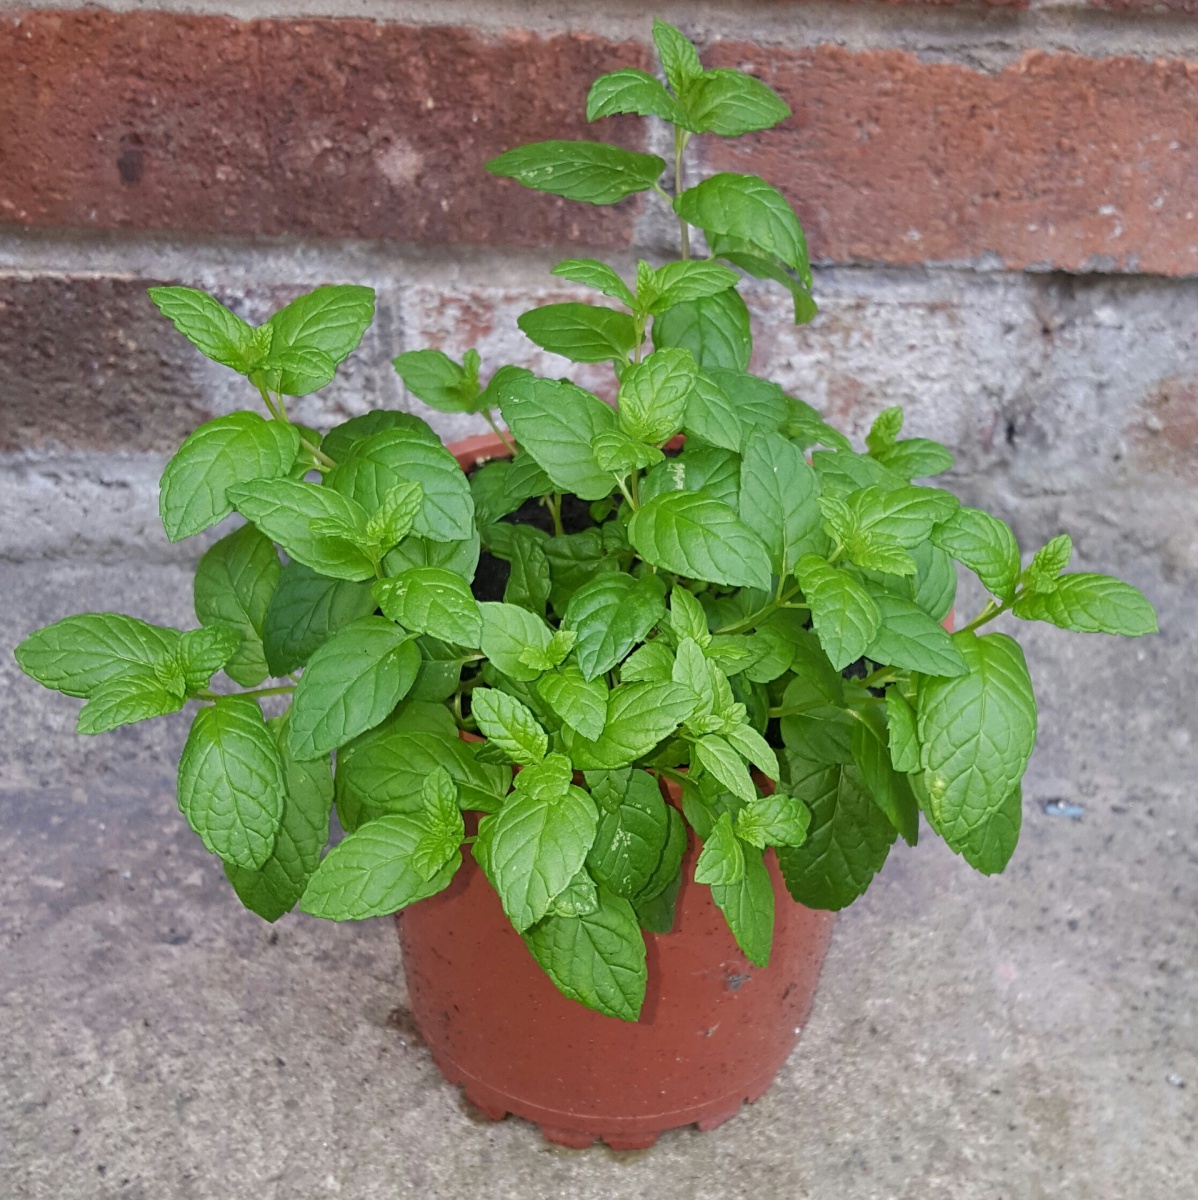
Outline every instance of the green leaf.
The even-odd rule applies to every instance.
[[[471,711],[477,722],[480,732],[484,735],[513,762],[529,765],[542,761],[548,751],[548,736],[531,711],[516,698],[504,692],[489,688],[480,688],[471,692]]]
[[[458,853],[430,879],[424,879],[417,867],[417,849],[432,830],[432,822],[427,812],[392,814],[375,819],[348,836],[323,859],[308,884],[300,902],[301,912],[338,921],[387,915],[445,889],[462,861]]]
[[[656,639],[636,649],[620,666],[620,677],[623,682],[645,681],[652,682],[669,682],[672,678],[674,654],[662,639]],[[583,730],[579,730],[587,736],[592,735]]]
[[[521,656],[525,648],[532,647],[547,651],[552,633],[542,618],[519,606],[496,602],[484,602],[479,604],[482,621],[481,651],[499,671],[516,681],[529,682],[541,675],[541,670],[528,666]]]
[[[919,770],[920,751],[916,729],[916,718],[914,710],[896,686],[891,686],[886,691],[886,702],[889,754],[895,770],[905,773],[911,773]]]
[[[583,500],[599,500],[610,494],[615,485],[614,476],[598,467],[592,446],[599,434],[616,430],[616,413],[592,394],[566,381],[531,379],[513,387],[505,397],[501,409],[504,419],[521,445],[543,469],[559,490],[573,493]]]
[[[418,483],[423,491],[423,503],[412,527],[417,536],[445,542],[458,542],[475,535],[474,506],[468,480],[451,454],[441,444],[429,442],[421,435],[405,428],[380,432],[357,443],[351,455],[325,478],[328,487],[355,501],[369,513],[379,509],[394,488],[410,481]]]
[[[818,480],[798,447],[777,433],[756,429],[746,440],[741,464],[740,518],[748,527],[761,532],[777,574],[785,576],[792,571],[808,538],[821,525],[821,513],[817,502]]]
[[[511,178],[529,188],[597,205],[614,203],[630,195],[651,188],[666,168],[664,160],[656,156],[634,152],[609,144],[586,141],[546,141],[517,147],[502,154],[486,163],[486,169],[494,174]]]
[[[566,259],[552,267],[551,274],[597,290],[621,302],[631,309],[636,308],[636,298],[615,270],[597,259]],[[602,79],[596,82],[592,90],[592,94]]]
[[[743,845],[734,833],[730,814],[724,811],[715,822],[696,863],[694,877],[696,883],[712,885],[728,885],[738,883],[744,876],[746,858]]]
[[[512,774],[510,766],[478,762],[475,748],[452,734],[406,727],[401,719],[399,723],[373,732],[338,753],[336,781],[338,814],[362,814],[365,820],[387,812],[419,812],[422,806],[422,790],[425,779],[439,766],[445,766],[458,786],[462,808],[488,812],[499,808],[511,785]]]
[[[768,966],[772,948],[775,907],[773,884],[760,852],[744,849],[744,868],[742,877],[734,883],[711,884],[712,898],[721,910],[742,952],[757,967]]]
[[[819,640],[833,667],[839,672],[862,656],[873,641],[881,625],[881,613],[873,598],[853,576],[828,564],[825,560],[814,555],[804,555],[796,566],[795,573],[812,613],[812,621]]]
[[[703,73],[688,97],[688,113],[697,133],[708,132],[727,137],[735,137],[751,132],[771,128],[791,115],[790,109],[771,88],[751,76],[737,70],[715,69]]]
[[[768,553],[760,538],[747,527],[730,507],[703,494],[691,492],[672,492],[656,496],[633,515],[628,528],[630,541],[640,556],[652,565],[692,579],[721,584],[769,589],[773,580]]]
[[[562,626],[578,633],[573,653],[585,680],[591,681],[604,674],[622,660],[636,644],[644,640],[664,614],[663,584],[659,577],[650,575],[638,580],[626,573],[601,574],[576,591],[568,604]]]
[[[556,897],[550,910],[550,915],[558,917],[578,917],[591,914],[597,911],[599,907],[598,891],[595,882],[584,869],[575,877],[564,891]]]
[[[740,755],[748,761],[770,780],[777,781],[780,777],[780,768],[775,752],[762,735],[749,724],[743,722],[739,724],[730,724],[721,731],[723,737]]]
[[[375,294],[371,288],[359,286],[340,285],[320,287],[300,297],[272,316],[267,324],[272,332],[270,352],[272,358],[290,350],[318,351],[338,366],[358,345],[374,317]],[[293,366],[278,373],[271,383],[273,389],[288,395],[301,396],[315,390],[327,381],[321,374],[301,367],[298,359]]]
[[[629,765],[652,750],[663,739],[673,733],[689,714],[694,704],[694,697],[688,689],[673,683],[636,682],[617,686],[609,693],[604,731],[597,740],[586,739],[568,729],[562,731],[566,747],[576,767],[585,770],[612,770]]]
[[[186,287],[155,287],[147,290],[151,300],[182,335],[208,357],[243,374],[252,369],[258,353],[253,328],[206,293]]]
[[[864,655],[875,662],[935,676],[959,676],[967,673],[966,665],[948,632],[914,602],[879,589],[871,593],[881,617],[881,625]]]
[[[649,355],[645,360],[628,368],[621,379],[618,398],[618,418],[621,428],[632,437],[650,443],[663,443],[681,428],[688,396],[695,384],[697,368],[688,350],[666,348]]]
[[[910,549],[928,541],[934,527],[950,519],[960,506],[956,497],[940,489],[909,486],[894,488],[873,485],[851,494],[847,499],[862,532],[894,539],[900,546]]]
[[[240,635],[240,646],[224,668],[230,678],[243,687],[254,687],[271,674],[263,648],[263,635],[268,609],[283,572],[277,553],[271,541],[250,524],[215,542],[205,553],[197,566],[194,587],[194,603],[197,617],[204,626],[221,625],[234,629]]]
[[[290,756],[286,747],[286,725],[284,719],[270,721],[282,762],[286,788],[282,817],[271,855],[258,870],[225,863],[225,873],[242,903],[267,921],[273,922],[293,908],[302,895],[320,860],[321,852],[328,841],[330,816],[333,799],[333,783],[328,759],[299,761]]]
[[[878,459],[891,470],[908,480],[938,475],[951,469],[955,461],[953,454],[944,446],[928,439],[914,438],[901,440]]]
[[[179,651],[179,666],[183,673],[188,694],[193,695],[207,687],[213,675],[227,664],[240,645],[240,635],[236,630],[226,626],[216,625],[186,632],[181,637]]]
[[[915,798],[905,775],[897,775],[891,761],[887,723],[879,706],[870,703],[855,711],[852,738],[853,759],[869,792],[883,813],[908,844],[915,845],[918,837],[919,814]]]
[[[579,363],[614,361],[623,362],[637,346],[636,328],[632,316],[607,307],[575,302],[568,302],[541,306],[527,311],[518,318],[517,323],[522,332],[540,347]]]
[[[1031,562],[1022,575],[1021,580],[1030,590],[1043,593],[1049,593],[1055,589],[1060,575],[1072,557],[1072,541],[1068,534],[1061,534],[1051,540],[1035,554]]]
[[[587,858],[587,867],[596,881],[611,892],[632,900],[646,890],[661,860],[669,831],[668,810],[655,778],[644,771],[634,770],[629,775],[626,789],[616,810],[603,812],[600,816],[596,837]]]
[[[562,663],[573,647],[575,635],[572,630],[557,629],[551,635],[549,641],[544,650],[538,646],[527,646],[520,654],[520,661],[530,668],[540,671],[551,671]]]
[[[423,490],[419,482],[400,482],[383,495],[379,508],[367,520],[365,531],[367,540],[381,552],[389,551],[410,533],[423,504]]]
[[[851,765],[824,765],[791,758],[791,792],[806,803],[813,814],[807,840],[802,846],[779,849],[778,860],[789,892],[797,902],[813,909],[841,910],[863,894],[877,871],[881,869],[897,833],[870,795],[858,769]]]
[[[525,526],[513,526],[510,560],[511,567],[504,591],[504,602],[521,605],[538,615],[543,615],[551,589],[551,581],[549,564],[542,545],[541,531]]]
[[[438,567],[450,570],[468,580],[474,579],[480,552],[480,538],[476,528],[469,537],[461,540],[445,542],[410,535],[383,557],[383,566],[385,575],[394,575],[415,567]]]
[[[233,695],[201,708],[194,720],[180,759],[178,783],[178,800],[180,809],[207,849],[229,864],[257,870],[271,857],[285,804],[286,784],[281,754],[255,700]]]
[[[691,753],[695,764],[710,772],[731,793],[747,803],[757,797],[757,791],[744,760],[722,736],[708,733],[693,744]]]
[[[811,817],[810,813],[803,801],[776,790],[773,794],[757,797],[740,810],[735,821],[735,832],[741,840],[762,850],[768,845],[781,846],[799,846],[805,841]]]
[[[359,527],[364,535],[366,515],[361,507],[327,487],[284,479],[259,480],[229,489],[229,499],[237,510],[271,540],[279,544],[289,556],[323,575],[353,581],[374,578],[375,564],[362,548],[346,538],[321,534],[313,526],[320,522],[344,525],[347,529]]]
[[[120,726],[179,711],[186,701],[183,695],[166,687],[151,670],[144,667],[141,671],[120,676],[97,686],[79,714],[76,731],[81,734],[91,735],[109,731]]]
[[[744,371],[748,366],[752,348],[749,311],[736,288],[730,288],[715,295],[677,304],[654,319],[652,333],[654,348],[676,347],[689,350],[700,368],[725,368]]]
[[[1019,830],[1019,815],[1009,802],[1023,775],[1035,742],[1037,721],[1035,701],[1022,650],[1014,640],[1002,634],[977,635],[962,631],[953,638],[970,671],[960,678],[920,678],[917,696],[917,729],[921,756],[922,780],[933,825],[950,847],[985,875],[1002,871],[1014,850]]]
[[[595,740],[601,736],[606,721],[608,689],[606,683],[599,678],[588,681],[576,665],[569,663],[561,665],[556,672],[543,675],[536,683],[537,692],[554,713],[568,726],[585,738]]]
[[[1138,589],[1115,578],[1098,574],[1075,573],[1059,576],[1055,590],[1047,594],[1032,593],[1017,600],[1012,608],[1015,615],[1026,620],[1042,620],[1065,629],[1090,633],[1097,632],[1130,636],[1139,636],[1158,632],[1156,613],[1152,605]]]
[[[688,93],[691,87],[704,73],[697,51],[692,43],[675,27],[659,19],[654,19],[652,35],[667,79],[678,96],[683,97]]]
[[[950,518],[933,529],[930,535],[933,544],[973,571],[988,591],[1004,602],[1014,595],[1021,568],[1019,549],[1014,534],[1006,523],[981,510],[962,506]]]
[[[875,418],[865,439],[869,455],[881,461],[894,448],[904,425],[904,413],[901,406],[893,406],[884,410]]]
[[[665,841],[656,868],[634,901],[640,916],[644,905],[668,892],[673,884],[673,895],[669,900],[669,912],[671,919],[664,929],[654,930],[658,932],[667,932],[672,924],[673,904],[676,895],[682,862],[688,847],[688,837],[686,823],[676,808],[668,804],[664,807],[668,826]]]
[[[477,372],[470,373],[440,350],[424,349],[402,353],[392,360],[393,365],[408,391],[429,406],[441,412],[451,413],[476,411],[479,390]]]
[[[410,689],[420,666],[420,654],[409,634],[382,617],[365,616],[339,630],[312,654],[294,695],[290,719],[289,748],[297,759],[315,758],[338,747],[384,720]]]
[[[422,807],[428,819],[430,827],[417,844],[413,856],[413,864],[423,880],[431,880],[456,856],[465,837],[465,828],[459,805],[458,787],[445,767],[438,767],[427,776],[421,790]]]
[[[733,402],[708,373],[702,371],[697,374],[694,386],[688,396],[683,418],[683,428],[688,437],[733,451],[739,450],[744,437],[742,421]]]
[[[372,590],[383,612],[388,618],[412,632],[431,635],[444,641],[467,647],[477,647],[481,639],[482,624],[477,603],[464,579],[454,572],[434,567],[419,567],[406,570],[395,577],[378,581]]]
[[[662,461],[664,456],[658,448],[636,440],[621,430],[599,434],[593,445],[595,460],[601,470],[623,477],[631,472],[641,470]]]
[[[563,795],[516,793],[496,813],[480,821],[478,856],[491,883],[500,897],[505,912],[518,932],[523,932],[546,916],[555,898],[565,890],[583,866],[596,834],[599,815],[589,794],[569,784]]]
[[[778,190],[756,176],[727,173],[718,173],[676,196],[674,207],[679,216],[706,231],[743,240],[773,256],[802,275],[810,270],[805,237],[791,206]]]
[[[632,114],[644,116],[656,116],[675,123],[685,119],[680,107],[659,80],[644,71],[632,68],[625,68],[599,77],[592,85],[587,98],[586,113],[588,122],[618,114]]]
[[[652,271],[647,280],[647,295],[638,290],[638,298],[645,311],[655,316],[661,315],[675,305],[711,297],[736,286],[738,278],[735,272],[713,261],[691,259],[668,263]]]
[[[311,654],[335,632],[351,622],[374,611],[375,604],[369,583],[334,579],[321,575],[299,562],[290,562],[283,567],[278,583],[271,596],[263,619],[262,643],[268,675],[283,676],[306,663]],[[251,681],[238,679],[245,685]]]
[[[239,412],[207,422],[188,436],[167,465],[162,477],[159,506],[161,518],[168,537],[173,543],[206,529],[232,512],[234,507],[226,495],[228,488],[255,480],[280,478],[290,471],[299,449],[299,435],[293,426],[265,420],[252,412]]]
[[[637,1020],[643,1003],[647,977],[645,944],[630,902],[600,890],[597,911],[581,916],[549,916],[525,934],[525,943],[536,960],[563,994],[603,1014],[632,1022]]]
[[[916,563],[917,571],[914,581],[914,601],[936,621],[943,621],[951,610],[956,595],[957,583],[957,573],[955,565],[947,553],[928,542],[912,548],[911,554]]]
[[[321,449],[331,458],[339,462],[348,458],[359,443],[381,432],[402,429],[435,445],[441,445],[441,439],[426,422],[414,414],[393,410],[376,409],[349,420],[333,428],[321,441]]]
[[[45,686],[75,697],[88,697],[105,684],[123,677],[161,673],[176,662],[181,636],[178,631],[149,624],[135,618],[113,613],[73,615],[34,632],[15,649],[15,657],[25,673]]]

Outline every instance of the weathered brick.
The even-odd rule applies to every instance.
[[[146,280],[0,278],[0,451],[48,448],[92,448],[108,450],[169,450],[212,413],[195,368],[196,353],[160,317],[145,297]]]
[[[599,209],[535,194],[483,171],[484,161],[512,145],[549,137],[595,136],[582,117],[586,90],[594,76],[620,65],[645,65],[646,48],[578,33],[544,37],[519,31],[492,38],[461,28],[416,27],[360,20],[238,21],[221,17],[91,10],[26,13],[0,20],[0,219],[30,225],[94,226],[244,234],[302,234],[441,242],[624,244],[631,239],[636,201]],[[639,125],[618,120],[600,135],[634,145]]]
[[[1070,54],[1030,53],[1014,66],[992,75],[949,64],[929,64],[899,50],[854,53],[828,45],[795,52],[722,42],[710,54],[711,64],[747,66],[779,90],[791,104],[795,116],[773,131],[734,142],[706,145],[707,167],[760,173],[784,189],[800,214],[816,257],[830,261],[912,264],[934,261],[981,260],[1011,268],[1111,269],[1175,275],[1198,273],[1198,62],[1120,57],[1096,59]]]

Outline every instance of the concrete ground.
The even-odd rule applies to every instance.
[[[1194,795],[1198,722],[1187,684],[1194,656],[1183,633],[1196,611],[1181,582],[1137,577],[1161,605],[1163,636],[1134,644],[1034,629],[1026,639],[1043,710],[1040,745],[1028,779],[1023,842],[1006,876],[982,880],[936,842],[896,852],[870,894],[840,918],[811,1021],[797,1050],[766,1097],[716,1132],[678,1131],[647,1152],[568,1151],[545,1144],[529,1124],[481,1120],[439,1076],[406,1017],[402,964],[390,920],[340,927],[293,915],[270,927],[244,911],[175,808],[172,773],[186,721],[176,718],[89,740],[72,735],[77,703],[45,692],[18,674],[8,651],[29,628],[82,607],[126,609],[151,619],[187,621],[188,573],[173,563],[0,565],[0,862],[0,1196],[21,1200],[306,1200],[310,1197],[548,1197],[975,1200],[1169,1200],[1193,1194],[1198,1173],[1198,808]]]

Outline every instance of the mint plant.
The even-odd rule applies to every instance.
[[[1134,587],[1102,575],[1066,572],[1072,545],[1062,534],[1024,564],[1010,527],[942,489],[912,482],[948,471],[954,458],[941,444],[903,436],[899,407],[878,415],[859,453],[811,407],[750,372],[750,316],[737,287],[746,274],[787,288],[799,323],[816,315],[805,235],[784,196],[756,176],[720,173],[687,186],[685,151],[695,135],[739,136],[784,120],[788,107],[764,84],[735,70],[705,70],[691,42],[661,21],[653,27],[665,81],[631,68],[600,77],[587,98],[591,120],[633,112],[673,127],[673,161],[599,142],[549,141],[505,152],[488,169],[531,188],[598,205],[651,191],[677,215],[681,256],[626,278],[596,259],[566,259],[553,274],[598,292],[595,302],[540,305],[518,320],[531,342],[577,363],[610,363],[619,395],[612,406],[573,383],[502,364],[483,382],[474,350],[460,364],[434,349],[402,353],[394,363],[410,392],[438,411],[481,414],[502,436],[510,453],[465,474],[424,420],[403,411],[372,411],[321,434],[290,421],[286,400],[326,386],[373,320],[373,293],[364,287],[318,287],[255,329],[206,294],[183,287],[152,288],[152,301],[203,354],[245,376],[264,408],[212,419],[185,440],[162,475],[161,518],[172,542],[199,534],[237,512],[244,522],[208,547],[195,571],[196,630],[174,630],[115,613],[75,615],[34,633],[15,651],[22,669],[46,686],[85,700],[78,730],[91,734],[198,705],[179,767],[179,807],[246,905],[269,921],[294,908],[339,921],[388,914],[443,890],[471,853],[536,960],[563,993],[616,1018],[637,1019],[647,983],[643,931],[669,932],[690,833],[703,845],[694,869],[751,962],[769,962],[775,901],[765,856],[774,852],[795,901],[836,910],[862,895],[899,836],[914,846],[923,826],[984,874],[1003,870],[1020,834],[1020,783],[1037,735],[1033,689],[1019,644],[985,627],[1002,614],[1074,630],[1136,636],[1156,631],[1154,609]],[[954,605],[958,564],[975,573],[992,599],[954,635],[941,625]],[[479,599],[473,586],[482,553],[506,572],[502,599]],[[326,853],[333,806],[346,836]],[[680,789],[681,811],[662,798],[664,781]]]

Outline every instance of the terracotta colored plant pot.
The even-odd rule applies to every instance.
[[[538,1123],[547,1139],[579,1148],[601,1138],[617,1150],[651,1146],[662,1131],[696,1122],[702,1130],[716,1127],[766,1090],[792,1050],[809,1012],[832,927],[832,915],[797,906],[786,893],[772,851],[766,856],[776,895],[776,925],[770,966],[756,969],[740,952],[708,889],[692,881],[697,842],[690,836],[674,928],[668,935],[647,934],[648,988],[640,1021],[634,1024],[603,1016],[561,995],[543,973],[504,914],[498,898],[468,854],[450,889],[398,915],[413,1017],[440,1070],[485,1114],[498,1120],[510,1112]],[[508,452],[501,440],[491,434],[449,447],[464,467]]]

